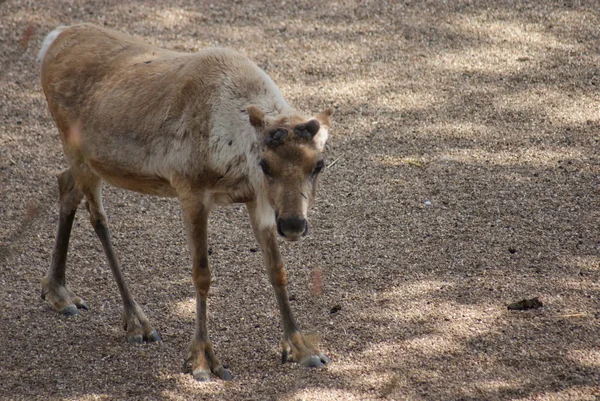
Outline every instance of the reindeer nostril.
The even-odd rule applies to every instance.
[[[282,218],[277,220],[277,225],[278,233],[283,236],[295,236],[299,234],[304,235],[307,231],[307,224],[306,219],[297,217],[284,219]]]

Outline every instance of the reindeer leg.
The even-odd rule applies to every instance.
[[[332,361],[324,354],[301,333],[292,314],[286,289],[287,281],[285,268],[279,250],[274,226],[261,227],[260,216],[258,212],[256,203],[249,203],[247,205],[254,234],[261,248],[267,271],[271,283],[274,289],[282,320],[284,334],[281,342],[282,352],[282,363],[285,363],[290,352],[295,361],[306,367],[320,367]]]
[[[70,316],[78,314],[78,309],[90,309],[85,301],[71,292],[66,283],[65,273],[68,248],[71,230],[76,212],[79,204],[83,198],[83,194],[77,189],[70,168],[57,176],[59,189],[60,203],[59,222],[51,264],[49,271],[43,278],[41,282],[41,297],[49,302],[55,310],[66,316]]]
[[[192,374],[197,381],[210,381],[211,372],[223,380],[229,380],[233,377],[230,372],[224,368],[213,352],[212,344],[208,337],[207,320],[207,298],[212,278],[208,260],[207,229],[210,210],[202,205],[202,200],[195,197],[181,199],[189,245],[192,257],[192,274],[196,292],[196,327],[194,336],[191,342],[188,355],[184,362],[183,372]]]
[[[127,332],[127,336],[128,342],[137,343],[162,341],[157,331],[153,329],[149,321],[141,309],[135,301],[126,284],[122,273],[118,265],[116,255],[111,243],[109,230],[106,221],[106,215],[102,206],[101,189],[101,181],[97,176],[93,179],[88,179],[82,189],[86,198],[86,206],[90,214],[90,221],[95,231],[101,242],[108,260],[111,270],[115,279],[124,304],[123,319],[124,328]]]

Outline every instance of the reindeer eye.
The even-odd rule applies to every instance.
[[[311,177],[315,177],[323,170],[324,166],[324,162],[323,160],[319,160],[316,164],[314,168],[312,174],[311,172]]]
[[[271,171],[270,173],[269,167],[266,161],[264,159],[259,162],[259,166],[260,166],[263,172],[267,177],[272,178]]]

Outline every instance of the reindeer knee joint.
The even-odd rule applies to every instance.
[[[274,281],[277,286],[286,286],[287,284],[287,279],[286,274],[285,272],[281,272],[274,277]]]
[[[75,188],[75,183],[72,175],[69,169],[60,173],[56,176],[58,182],[59,190],[61,195],[69,192]]]
[[[103,216],[92,213],[90,216],[90,221],[92,226],[96,229],[107,226],[105,225],[106,221],[104,217]]]
[[[68,214],[72,213],[77,208],[83,197],[83,195],[76,186],[76,185],[70,170],[67,170],[57,175],[61,213]]]
[[[279,287],[288,285],[287,284],[287,277],[285,269],[283,265],[283,263],[276,268],[272,270],[270,276],[272,284]]]
[[[194,284],[198,292],[202,295],[207,295],[211,282],[212,278],[208,260],[205,256],[196,263],[194,263],[192,275],[193,277]]]

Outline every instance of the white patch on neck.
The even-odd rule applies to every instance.
[[[264,194],[258,192],[256,200],[257,207],[256,208],[256,217],[259,230],[260,229],[268,229],[276,227],[275,211],[269,203]]]

